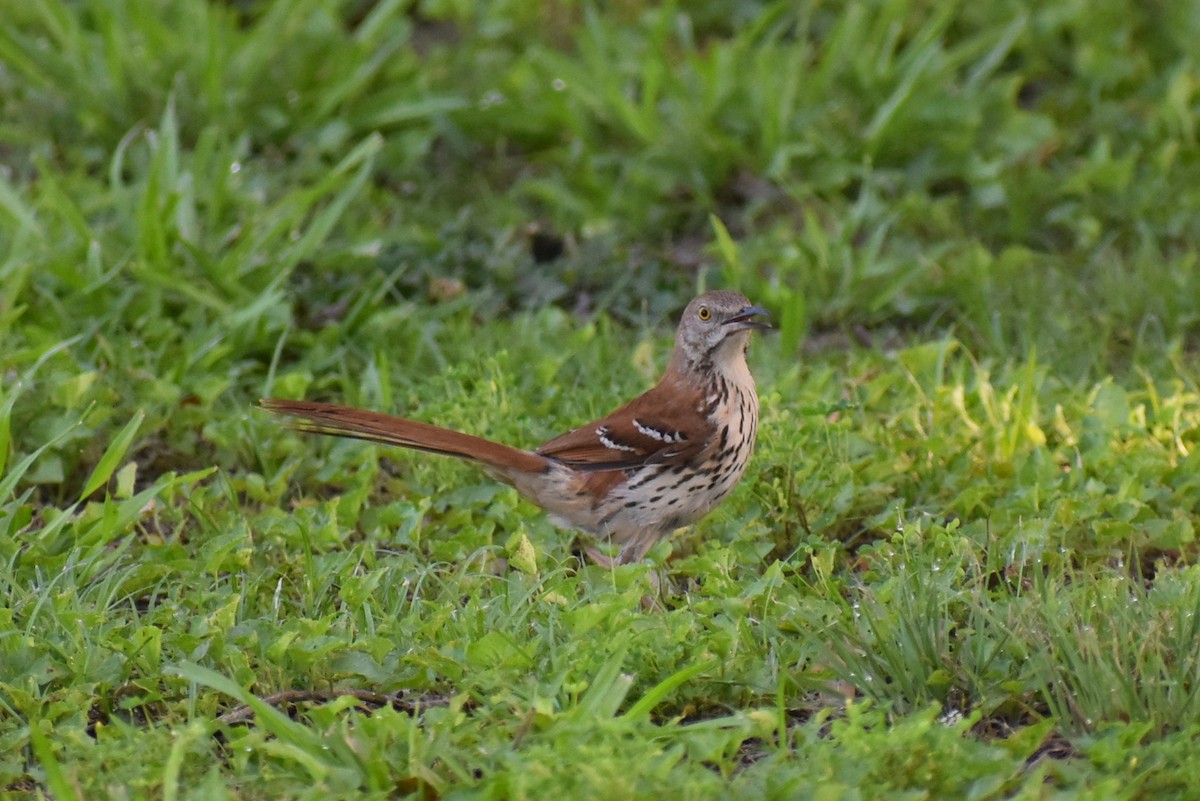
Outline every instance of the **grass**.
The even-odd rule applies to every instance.
[[[0,791],[9,798],[536,798],[541,797],[1127,799],[1191,797],[1200,724],[1200,593],[1194,520],[1200,499],[1196,241],[1200,241],[1196,16],[1186,4],[1104,9],[1088,3],[742,2],[658,6],[326,0],[139,4],[41,0],[6,7],[0,44],[0,524]],[[531,446],[647,388],[665,362],[673,317],[698,287],[733,286],[774,311],[780,330],[753,345],[764,432],[743,486],[712,516],[652,551],[653,564],[603,570],[576,562],[569,534],[467,465],[288,432],[251,408],[264,395],[343,400]],[[643,608],[657,571],[664,577],[659,610]]]

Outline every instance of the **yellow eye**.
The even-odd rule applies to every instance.
[[[697,315],[701,321],[707,321],[711,319],[712,315],[710,309],[706,306],[700,306],[697,312]]]

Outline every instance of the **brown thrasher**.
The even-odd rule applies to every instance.
[[[528,451],[424,423],[339,405],[280,399],[263,399],[260,405],[267,411],[302,418],[301,430],[378,442],[477,461],[490,473],[551,514],[557,525],[582,530],[616,545],[615,557],[593,546],[586,550],[593,561],[603,566],[639,561],[659,539],[705,515],[729,494],[743,474],[753,447],[758,421],[758,397],[745,357],[751,330],[770,327],[754,319],[767,313],[738,292],[712,291],[693,299],[682,315],[668,367],[656,386],[600,420],[581,426]]]

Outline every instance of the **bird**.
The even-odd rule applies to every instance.
[[[716,290],[699,295],[686,306],[676,331],[673,351],[658,384],[606,416],[551,439],[530,451],[430,424],[337,404],[272,398],[259,401],[265,411],[294,418],[291,426],[304,431],[370,441],[472,461],[547,512],[555,525],[592,535],[584,551],[593,563],[608,568],[641,561],[657,541],[703,517],[728,496],[744,474],[753,449],[758,425],[759,401],[746,356],[752,330],[770,329],[767,311],[736,291]]]

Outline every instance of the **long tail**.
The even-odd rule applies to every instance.
[[[505,473],[535,473],[545,471],[550,465],[549,460],[534,453],[440,427],[356,408],[324,403],[282,399],[262,399],[259,406],[265,411],[302,419],[295,427],[304,431],[377,442],[476,461]]]

